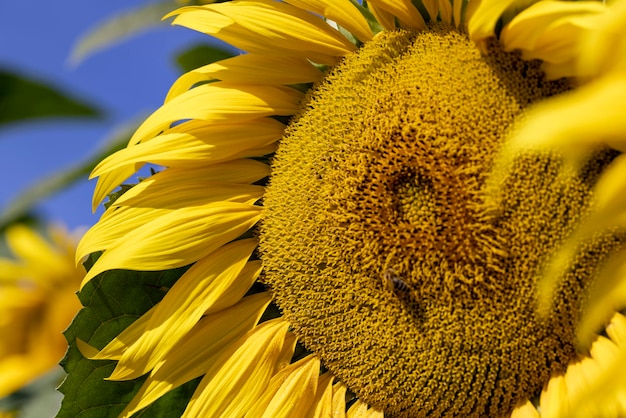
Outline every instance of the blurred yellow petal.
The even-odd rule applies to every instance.
[[[133,234],[129,234],[116,241],[114,245],[105,251],[87,274],[80,287],[98,274],[111,269],[129,269],[155,271],[184,266],[199,260],[226,243],[236,238],[257,222],[262,208],[245,204],[230,202],[219,202],[200,206],[186,207],[164,215],[153,221],[138,227]]]
[[[317,388],[320,365],[319,359],[314,355],[310,355],[283,368],[271,379],[263,394],[246,414],[246,416],[253,417],[279,418],[304,417],[308,414],[315,398],[315,392]]]
[[[577,59],[580,54],[580,40],[587,32],[594,31],[598,28],[599,17],[603,16],[606,12],[606,8],[603,4],[596,2],[581,2],[541,1],[531,6],[518,15],[503,28],[500,39],[506,50],[521,49],[524,59],[528,60],[537,59],[544,61],[544,65],[562,64],[558,67],[552,65],[549,77],[554,78],[573,76],[577,75]]]
[[[626,73],[626,1],[622,0],[616,0],[611,3],[607,11],[599,20],[595,30],[588,32],[581,42],[581,56],[578,62],[578,73],[581,78],[588,79],[615,72]]]
[[[596,337],[596,332],[607,324],[615,312],[626,308],[626,251],[620,251],[612,256],[605,264],[599,274],[597,279],[590,288],[588,295],[583,305],[583,316],[577,328],[577,342],[581,349],[587,349]]]
[[[286,2],[294,6],[307,10],[324,17],[337,23],[355,36],[360,41],[364,43],[372,39],[373,34],[366,20],[363,16],[350,0],[287,0]]]
[[[17,224],[9,227],[5,232],[8,246],[13,254],[13,258],[0,258],[0,398],[9,395],[55,368],[67,349],[67,342],[62,333],[68,326],[80,308],[80,303],[75,293],[85,273],[83,266],[76,267],[74,263],[74,249],[71,238],[65,231],[58,228],[54,230],[54,242],[50,242],[38,233],[24,225]]]
[[[196,417],[243,416],[261,394],[274,374],[288,362],[292,355],[295,344],[295,338],[287,338],[289,323],[281,319],[273,319],[260,325],[240,339],[234,346],[232,350],[227,350],[213,365],[208,371],[197,388],[185,411],[183,417]]]
[[[257,244],[256,240],[246,238],[226,245],[194,264],[175,284],[151,313],[150,317],[140,338],[127,348],[110,377],[113,380],[127,380],[136,378],[148,372],[168,353],[173,345],[186,336],[187,332],[198,322],[208,308],[221,298],[223,294],[231,291],[237,287],[237,279]],[[246,282],[239,293],[241,298],[253,283]]]
[[[605,143],[617,144],[623,147],[626,142],[626,109],[623,105],[626,94],[626,74],[617,76],[607,77],[582,87],[570,93],[551,99],[545,100],[528,111],[526,121],[510,140],[510,146],[515,149],[547,149],[558,147],[575,162],[586,156],[590,148]]]
[[[267,293],[259,293],[245,298],[232,307],[205,317],[200,320],[189,333],[172,348],[171,355],[158,363],[133,399],[119,416],[128,418],[135,412],[147,406],[171,390],[205,373],[234,341],[238,340],[255,326],[264,310],[271,300],[271,295]]]

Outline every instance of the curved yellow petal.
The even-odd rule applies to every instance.
[[[86,275],[81,287],[98,274],[111,269],[129,269],[151,271],[163,270],[188,265],[204,257],[223,245],[239,236],[255,224],[261,216],[261,207],[232,202],[219,202],[199,206],[185,207],[164,215],[137,228],[134,232],[116,241],[113,246],[106,250]]]
[[[611,318],[615,312],[626,308],[626,251],[621,251],[611,256],[609,260],[604,263],[603,267],[593,285],[589,291],[583,306],[583,313],[582,318],[577,327],[577,342],[581,350],[588,348],[596,337],[597,330],[602,328]]]
[[[581,42],[581,56],[578,62],[578,76],[584,79],[596,78],[601,75],[608,74],[615,72],[626,73],[626,1],[620,0],[612,3],[605,14],[599,20],[595,30],[587,32]]]
[[[90,359],[97,360],[119,360],[128,348],[141,338],[158,305],[156,305],[130,325],[106,345],[102,350],[98,350],[81,341],[78,344],[79,349],[84,356]],[[221,310],[226,309],[239,302],[245,292],[258,277],[261,270],[261,262],[258,260],[248,262],[236,280],[236,286],[206,309],[203,315],[208,315],[219,312]]]
[[[577,75],[577,59],[580,54],[580,40],[588,32],[597,30],[599,20],[606,12],[606,8],[603,4],[596,2],[574,2],[552,1],[548,0],[536,3],[519,14],[503,28],[500,39],[506,50],[521,49],[523,58],[528,60],[537,59],[544,61],[545,65],[549,70],[549,78],[567,77]]]
[[[203,206],[211,203],[228,202],[236,202],[246,204],[252,204],[262,197],[263,188],[258,186],[228,183],[204,183],[200,182],[187,182],[177,190],[175,185],[170,184],[158,185],[150,189],[162,191],[163,194],[150,193],[145,195],[132,195],[126,200],[108,209],[103,215],[98,223],[85,233],[76,250],[76,260],[94,252],[108,249],[115,245],[118,240],[151,222],[158,222],[158,219],[190,206]],[[129,200],[133,204],[130,206],[122,205]]]
[[[530,401],[526,401],[523,405],[516,407],[511,414],[510,418],[541,418],[538,411]]]
[[[169,101],[190,89],[198,83],[214,80],[218,80],[242,85],[251,84],[286,85],[319,81],[324,74],[309,62],[306,58],[294,56],[280,56],[245,54],[215,62],[188,72],[177,79],[168,92],[165,102]]]
[[[368,3],[368,8],[376,20],[385,30],[390,31],[396,30],[396,19],[394,15],[383,8],[378,6],[372,3]]]
[[[237,288],[237,280],[240,274],[257,244],[256,240],[246,239],[225,245],[196,263],[178,280],[152,312],[143,332],[139,339],[127,348],[109,379],[114,380],[127,380],[136,378],[148,372],[170,352],[171,347],[186,336],[204,314],[207,309],[220,299],[222,295]],[[240,297],[248,290],[252,283],[246,282],[239,293]]]
[[[295,338],[287,338],[289,323],[280,318],[264,322],[239,340],[216,361],[206,374],[197,388],[184,413],[183,418],[195,417],[243,416],[261,394],[269,382],[272,376],[290,360],[295,346]]]
[[[591,146],[604,143],[620,144],[626,148],[626,108],[623,101],[626,96],[626,74],[613,76],[604,78],[553,99],[546,100],[528,111],[526,121],[519,131],[511,138],[510,143],[514,148],[540,149],[558,147],[567,155],[574,159],[584,157]]]
[[[349,409],[346,414],[346,418],[384,418],[384,413],[373,408],[371,408],[366,404],[360,400],[357,400]]]
[[[319,359],[314,355],[310,355],[283,368],[270,380],[269,384],[262,395],[247,413],[246,417],[280,418],[306,417],[313,404],[318,384],[320,365]]]
[[[315,398],[313,402],[313,407],[309,414],[309,418],[327,418],[332,417],[332,405],[333,385],[334,376],[329,372],[327,372],[318,377],[318,385],[315,391]]]
[[[161,132],[169,129],[173,123],[192,119],[215,123],[235,124],[266,116],[278,115],[289,116],[296,112],[303,94],[292,88],[280,86],[242,85],[223,82],[216,82],[196,87],[174,98],[166,103],[145,120],[132,137],[129,144],[135,144],[153,138]]]
[[[390,13],[398,19],[402,27],[420,30],[426,28],[426,24],[424,19],[418,10],[416,9],[411,0],[371,0],[367,3],[374,5],[378,8],[380,8]]]
[[[338,382],[332,386],[332,418],[345,418],[346,402],[346,397],[347,387],[342,382]]]
[[[267,293],[259,293],[245,298],[231,308],[202,318],[187,335],[174,346],[166,359],[157,364],[149,376],[119,417],[129,417],[137,411],[147,406],[171,390],[205,373],[234,342],[254,328],[271,299],[271,295]]]
[[[350,0],[286,0],[287,3],[305,10],[308,10],[335,22],[353,34],[358,39],[364,43],[369,41],[373,38],[373,34],[365,18],[354,5]]]
[[[617,312],[607,329],[610,339],[599,336],[591,347],[590,357],[585,357],[569,365],[564,376],[553,377],[541,395],[540,405],[542,418],[569,417],[573,418],[596,417],[612,417],[623,416],[626,412],[626,403],[623,398],[626,391],[626,377],[623,371],[623,366],[626,359],[626,318]]]
[[[288,4],[265,0],[239,1],[234,4],[224,3],[186,7],[173,12],[170,16],[177,15],[173,23],[184,26],[216,37],[240,49],[250,52],[275,55],[278,48],[293,54],[311,58],[308,53],[321,54],[332,56],[343,56],[357,49],[348,40],[332,28],[322,19],[308,12]]]
[[[451,24],[453,21],[453,6],[451,0],[438,0],[438,7],[439,17],[441,21],[447,24]]]
[[[191,121],[174,127],[167,132],[145,142],[130,146],[111,155],[102,161],[93,171],[91,177],[100,176],[93,198],[94,207],[98,205],[108,193],[133,174],[146,162],[169,167],[182,166],[186,168],[204,166],[208,163],[217,163],[245,157],[259,156],[272,152],[275,148],[275,143],[283,134],[284,124],[269,118],[260,118],[235,124],[213,124],[202,121]]]
[[[5,231],[5,235],[8,247],[15,256],[19,259],[21,264],[26,264],[28,268],[35,271],[43,269],[40,273],[30,274],[31,280],[40,284],[48,286],[53,285],[53,283],[40,283],[41,278],[48,281],[52,275],[62,275],[67,269],[67,260],[66,255],[58,252],[47,242],[39,235],[29,228],[21,224],[17,224],[12,226]]]
[[[167,196],[161,207],[168,208],[170,201],[173,207],[180,207],[206,203],[210,201],[218,201],[223,196],[223,201],[236,201],[253,203],[254,199],[260,198],[265,190],[262,186],[221,182],[206,182],[201,178],[195,178],[191,177],[196,170],[171,170],[162,171],[164,175],[158,178],[148,178],[127,192],[114,202],[113,207],[125,206],[136,207],[155,207],[160,204],[159,195]],[[179,182],[185,175],[187,179],[193,178],[193,181]]]
[[[106,196],[110,192],[117,187],[124,181],[140,170],[145,163],[134,163],[131,165],[122,167],[114,172],[109,172],[105,173],[98,178],[94,193],[92,199],[92,211],[95,212],[99,204]]]
[[[535,2],[538,0],[478,0],[469,2],[467,17],[468,19],[468,31],[470,39],[480,46],[482,45],[484,40],[495,35],[495,28],[498,21],[507,11],[514,9],[522,8]]]

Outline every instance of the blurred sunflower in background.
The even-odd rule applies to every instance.
[[[120,416],[131,416],[179,385],[203,376],[183,416],[451,416],[576,417],[624,415],[626,342],[624,259],[626,236],[623,226],[623,151],[626,137],[626,2],[381,0],[359,3],[347,0],[234,1],[177,9],[174,23],[211,35],[247,53],[190,71],[174,83],[163,105],[140,126],[126,148],[106,158],[92,173],[97,178],[94,206],[147,162],[165,168],[113,199],[105,213],[79,244],[76,257],[102,252],[81,285],[109,270],[159,271],[191,265],[159,303],[100,350],[78,340],[81,352],[91,359],[118,361],[110,381],[148,377]]]
[[[81,306],[75,294],[85,274],[84,266],[75,267],[75,255],[76,239],[71,237],[61,227],[50,227],[48,233],[50,242],[27,226],[17,224],[6,229],[7,244],[15,258],[0,258],[0,397],[8,396],[55,368],[67,349],[67,342],[62,333],[69,325]]]

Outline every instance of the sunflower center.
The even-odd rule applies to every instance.
[[[339,65],[312,90],[298,115],[289,126],[276,154],[265,202],[265,218],[261,227],[261,253],[267,283],[272,287],[277,302],[307,348],[319,354],[326,366],[363,400],[393,416],[500,416],[508,414],[517,404],[538,393],[553,373],[562,371],[576,354],[573,345],[573,332],[585,288],[589,285],[601,259],[619,244],[610,237],[599,238],[581,251],[571,271],[564,272],[554,315],[539,318],[534,309],[536,279],[547,258],[589,208],[592,184],[611,156],[606,153],[596,156],[580,174],[563,175],[557,154],[519,155],[512,171],[502,181],[503,198],[496,209],[485,204],[485,184],[497,151],[513,124],[522,118],[526,106],[570,88],[565,82],[546,82],[536,63],[528,63],[493,46],[484,58],[465,35],[452,29],[436,27],[421,33],[404,32],[383,33]]]

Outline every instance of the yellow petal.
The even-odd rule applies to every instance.
[[[261,214],[261,207],[231,202],[220,202],[199,206],[185,207],[167,214],[137,228],[133,234],[129,234],[116,241],[114,245],[105,251],[85,277],[81,287],[98,274],[111,269],[129,269],[149,271],[164,270],[188,265],[204,257],[223,245],[241,235],[257,222]]]
[[[127,179],[138,171],[145,164],[141,163],[137,163],[129,166],[122,167],[114,172],[109,172],[101,175],[98,179],[92,199],[92,211],[95,211],[100,203],[106,196],[109,193]]]
[[[573,418],[596,417],[612,417],[623,416],[626,412],[626,402],[624,402],[624,393],[626,393],[626,378],[623,372],[623,366],[626,359],[626,347],[624,337],[626,333],[626,318],[617,312],[607,330],[611,340],[604,337],[598,337],[591,347],[590,356],[582,358],[570,364],[564,376],[553,377],[550,381],[547,388],[542,392],[540,406],[542,418],[550,418],[569,417]]]
[[[224,196],[223,201],[249,202],[253,199],[261,197],[264,191],[262,186],[224,182],[218,182],[204,181],[203,175],[209,170],[185,170],[167,169],[145,180],[122,195],[112,206],[149,207],[176,208],[217,201],[219,196]],[[204,190],[205,198],[201,197]]]
[[[368,3],[380,8],[397,17],[402,27],[420,30],[426,28],[426,24],[422,16],[410,0],[370,0]]]
[[[245,54],[213,63],[188,72],[181,76],[171,87],[166,98],[166,102],[188,90],[198,83],[213,80],[219,80],[242,85],[247,84],[268,84],[283,85],[313,82],[318,81],[323,76],[322,72],[310,63],[306,58],[290,56],[273,56],[267,55]]]
[[[383,418],[385,414],[370,407],[359,399],[350,407],[346,414],[346,418]]]
[[[335,377],[330,372],[326,372],[319,377],[318,381],[318,385],[315,391],[315,398],[313,402],[313,407],[308,416],[308,418],[328,418],[332,417],[332,411],[333,403],[332,405],[333,388],[332,384]]]
[[[463,8],[464,2],[462,1],[457,1],[455,0],[453,3],[453,19],[455,25],[460,28],[462,27],[463,19]]]
[[[437,20],[439,4],[438,3],[439,0],[422,0],[422,3],[429,15],[429,18],[431,22]]]
[[[216,361],[206,374],[197,388],[185,411],[183,417],[202,417],[243,416],[261,394],[273,376],[283,364],[291,358],[295,344],[295,338],[290,340],[285,337],[290,324],[279,317],[266,322],[257,327],[239,340]]]
[[[67,270],[67,260],[63,255],[53,249],[49,243],[31,229],[21,224],[16,224],[7,229],[5,233],[7,244],[11,251],[20,262],[27,265],[29,269],[33,270],[33,274],[28,275],[30,280],[37,282],[41,285],[47,286],[52,283],[41,283],[42,279],[49,280],[51,276],[62,274]]]
[[[371,2],[367,4],[370,11],[376,20],[385,30],[390,31],[396,30],[396,19],[394,15],[383,8]]]
[[[310,13],[287,4],[265,0],[239,1],[234,4],[224,3],[182,8],[169,15],[178,15],[173,23],[185,26],[216,37],[244,51],[276,55],[277,50],[284,50],[292,54],[311,58],[308,52],[333,56],[343,56],[357,49],[349,41],[319,18]]]
[[[153,311],[141,337],[125,351],[110,379],[115,380],[127,380],[136,378],[146,373],[168,354],[172,346],[182,339],[204,314],[207,309],[220,299],[223,294],[237,288],[237,279],[257,244],[254,239],[246,239],[225,245],[196,263],[179,279]],[[248,290],[252,283],[247,282],[239,293],[240,297]]]
[[[597,29],[599,18],[605,14],[606,7],[599,2],[581,2],[541,1],[531,6],[519,14],[503,28],[500,39],[506,50],[521,49],[525,60],[540,59],[550,67],[550,78],[556,78],[573,76],[577,74],[576,62],[580,54],[580,40],[586,33]]]
[[[451,24],[453,20],[453,8],[450,0],[438,0],[438,8],[440,20],[445,23]]]
[[[129,347],[141,338],[158,305],[156,305],[130,325],[110,342],[100,351],[81,342],[78,347],[85,357],[96,360],[119,360],[127,349]],[[237,279],[234,287],[211,305],[207,309],[203,315],[209,315],[220,311],[238,303],[245,292],[258,277],[261,270],[261,263],[258,259],[247,263]]]
[[[320,365],[319,359],[314,355],[310,355],[280,370],[271,380],[267,388],[251,409],[247,412],[246,416],[251,417],[280,418],[305,417],[309,413],[315,397],[315,392],[317,388]]]
[[[267,293],[259,293],[245,298],[232,307],[205,317],[199,321],[189,333],[173,347],[168,356],[155,367],[133,399],[119,416],[128,418],[135,412],[147,406],[171,390],[205,373],[224,353],[236,341],[252,329],[271,300],[271,295]]]
[[[597,26],[594,31],[587,32],[581,43],[581,56],[578,62],[578,73],[581,78],[594,78],[599,76],[616,72],[626,72],[626,1],[622,0],[612,3],[605,14],[599,21]]]
[[[363,43],[370,41],[374,36],[366,20],[357,8],[352,4],[350,0],[287,0],[286,2],[292,5],[312,12],[335,22],[350,32]]]
[[[170,128],[173,123],[192,119],[215,123],[222,123],[235,124],[266,116],[279,115],[287,116],[293,114],[298,110],[302,93],[292,88],[279,86],[242,85],[223,82],[216,82],[196,87],[174,98],[166,103],[145,120],[132,137],[129,143],[135,144],[154,137],[161,132]]]
[[[98,223],[85,233],[77,248],[76,255],[77,260],[91,253],[112,248],[118,240],[151,222],[158,222],[158,219],[190,206],[203,206],[211,203],[228,202],[235,202],[247,204],[252,204],[262,196],[263,188],[259,186],[246,185],[229,183],[208,183],[186,182],[184,187],[180,187],[178,191],[167,194],[161,194],[131,195],[133,206],[113,206],[105,212]],[[176,185],[156,185],[152,190],[171,190]],[[181,194],[182,189],[186,190],[186,194]]]
[[[587,349],[592,342],[596,337],[596,333],[598,329],[602,329],[609,321],[616,311],[626,308],[626,251],[621,251],[611,256],[609,260],[605,263],[596,280],[589,291],[583,307],[583,316],[577,328],[577,341],[581,349]]]
[[[332,418],[345,418],[346,401],[346,397],[347,387],[342,382],[338,382],[333,385],[332,402]]]
[[[590,147],[609,142],[626,147],[626,108],[623,104],[626,93],[626,74],[618,76],[607,77],[577,89],[574,92],[544,101],[527,112],[528,119],[519,131],[511,138],[510,142],[513,147],[519,149],[540,149],[558,147],[565,153],[574,159],[586,156]]]
[[[515,408],[510,417],[511,418],[541,418],[537,410],[530,401],[526,401],[524,404]]]
[[[468,23],[468,32],[471,40],[475,42],[480,46],[486,38],[495,36],[495,28],[498,21],[504,13],[512,9],[519,9],[533,3],[538,0],[481,0],[479,1],[470,1],[469,3],[467,16],[469,20]]]
[[[147,162],[163,166],[188,168],[232,160],[239,158],[264,155],[274,150],[274,143],[283,135],[284,125],[270,118],[259,118],[237,124],[214,124],[201,121],[191,121],[176,126],[167,132],[145,142],[129,146],[111,155],[102,161],[94,170],[91,177],[100,176],[93,199],[95,208],[105,196]]]

